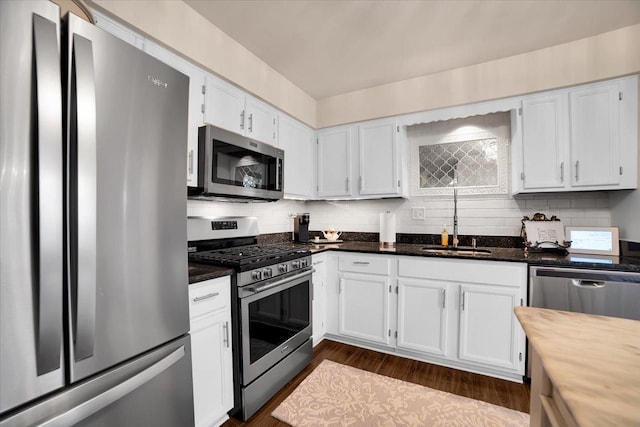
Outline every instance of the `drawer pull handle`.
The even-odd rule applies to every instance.
[[[356,265],[369,265],[370,263],[371,262],[358,261],[354,261],[353,264]]]
[[[193,298],[193,302],[200,302],[200,301],[215,297],[219,295],[219,292],[215,292],[213,293],[209,293],[209,294]]]

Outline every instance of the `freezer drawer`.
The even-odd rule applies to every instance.
[[[128,362],[65,391],[49,398],[34,406],[0,421],[0,427],[41,425],[46,426],[83,426],[100,427],[123,426],[186,426],[194,424],[191,361],[190,336],[187,335],[138,358]]]
[[[640,307],[637,303],[640,299],[640,274],[636,273],[612,272],[592,270],[534,267],[530,268],[530,282],[529,305],[533,307],[547,308],[552,309],[640,320]]]

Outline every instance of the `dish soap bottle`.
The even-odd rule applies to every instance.
[[[448,246],[448,231],[446,227],[446,225],[444,225],[443,228],[441,235],[441,245],[444,246]]]

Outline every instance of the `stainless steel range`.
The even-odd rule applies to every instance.
[[[311,335],[312,303],[312,271],[310,250],[292,246],[271,246],[257,245],[258,225],[255,217],[188,217],[189,261],[229,267],[235,270],[232,280],[232,318],[234,369],[234,409],[229,412],[231,416],[244,420],[248,419],[276,393],[311,361],[312,353]]]

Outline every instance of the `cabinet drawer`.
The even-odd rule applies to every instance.
[[[198,316],[218,310],[230,305],[230,278],[228,276],[220,278],[196,283],[189,286],[189,302],[190,318],[192,319]]]
[[[399,258],[398,275],[403,277],[422,278],[458,282],[484,283],[492,285],[515,286],[526,285],[527,267],[525,263],[491,261],[431,258],[427,259],[420,259],[416,257],[410,258]]]
[[[353,272],[373,274],[384,275],[390,275],[390,259],[377,257],[365,256],[339,256],[339,270],[345,272]]]

